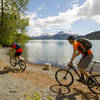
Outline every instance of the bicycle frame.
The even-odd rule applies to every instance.
[[[66,86],[67,87],[72,85],[74,81],[74,77],[73,73],[74,71],[76,75],[77,73],[77,75],[80,79],[80,81],[78,82],[80,82],[87,86],[90,90],[91,91],[94,93],[99,94],[100,94],[100,80],[98,80],[100,77],[100,76],[98,73],[97,75],[92,73],[93,69],[96,63],[97,65],[99,63],[100,65],[100,61],[93,61],[92,60],[93,64],[90,70],[88,70],[89,77],[86,77],[85,80],[82,80],[81,75],[79,70],[78,72],[78,67],[74,66],[67,66],[69,67],[65,69],[65,68],[57,70],[55,74],[56,81],[62,86]],[[68,77],[69,79],[69,80],[68,82],[67,79]],[[63,73],[59,73],[60,72],[61,72]],[[60,74],[61,76],[58,75]],[[72,68],[72,72],[71,70]],[[64,74],[63,72],[64,70]],[[67,82],[66,84],[66,80]]]
[[[22,70],[24,71],[26,67],[26,63],[25,63],[24,59],[21,59],[18,61],[16,63],[14,58],[10,58],[10,63],[14,68],[16,65],[20,65],[19,66],[21,69]],[[13,59],[14,61],[12,64]]]
[[[73,69],[75,73],[76,73],[79,78],[81,78],[80,74],[77,70],[76,68],[78,67],[71,65],[73,66],[67,66],[70,67],[66,70],[70,71],[68,70]],[[92,72],[94,65],[95,67],[96,62],[94,62],[94,63],[89,72],[88,72],[90,76],[92,76]],[[66,74],[67,74],[67,73],[66,72]]]
[[[67,69],[68,71],[72,69],[73,69],[75,73],[76,73],[79,78],[81,78],[80,74],[79,73],[75,68],[77,67],[74,66],[67,66],[70,68]],[[66,72],[66,74],[67,74],[67,73]]]
[[[21,60],[24,60],[24,58],[20,56],[16,56],[18,57],[14,57],[15,60],[17,64],[19,64],[17,63]]]

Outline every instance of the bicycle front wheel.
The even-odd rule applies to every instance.
[[[10,63],[14,68],[16,66],[16,62],[14,58],[10,58]]]
[[[89,90],[96,94],[100,94],[100,75],[95,75],[91,78],[93,78],[94,82],[91,82],[89,86],[88,84],[88,88],[91,89]]]
[[[19,63],[18,63],[22,71],[23,69],[23,72],[26,68],[26,64],[24,60],[20,60]]]
[[[59,85],[68,87],[68,86],[72,85],[74,79],[73,76],[70,71],[69,71],[65,69],[59,69],[55,74],[55,78],[58,83],[59,83]]]

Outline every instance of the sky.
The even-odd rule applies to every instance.
[[[27,34],[30,36],[48,35],[52,35],[58,33],[59,31],[70,32],[81,35],[85,35],[85,34],[100,30],[100,0],[29,0],[29,3],[27,7],[28,9],[26,17],[30,18],[29,19],[29,25],[27,29]]]

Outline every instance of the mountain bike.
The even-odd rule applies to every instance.
[[[91,68],[88,72],[89,73],[89,77],[84,80],[84,82],[81,78],[81,74],[80,76],[78,69],[77,71],[77,67],[73,66],[73,65],[68,67],[68,68],[65,69],[65,68],[57,70],[55,74],[55,78],[56,80],[59,84],[59,85],[67,87],[71,86],[73,84],[74,80],[73,72],[71,72],[71,69],[74,71],[81,81],[80,82],[88,87],[90,91],[91,91],[96,94],[100,94],[100,75],[93,75],[93,72],[92,72],[95,65],[96,64],[100,64],[100,61],[90,61],[93,62],[93,66]],[[91,79],[92,77],[92,81]]]
[[[20,59],[18,59],[18,57],[16,62],[15,57],[11,57],[10,59],[10,63],[13,67],[17,67],[15,66],[19,65],[20,69],[24,71],[26,68],[26,64],[24,58],[20,57]]]

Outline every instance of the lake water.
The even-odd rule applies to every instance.
[[[70,60],[72,54],[73,48],[72,50],[72,45],[69,44],[68,41],[64,40],[32,40],[28,41],[25,45],[25,48],[24,55],[29,62],[38,64],[51,63],[51,65],[56,66],[64,67]],[[100,40],[94,40],[92,41],[93,45],[92,50],[93,50],[94,56],[93,60],[99,60],[100,62]],[[76,64],[77,64],[81,56],[80,56],[76,58],[74,62]],[[97,69],[98,66],[98,69],[100,69],[99,65],[95,68]]]

